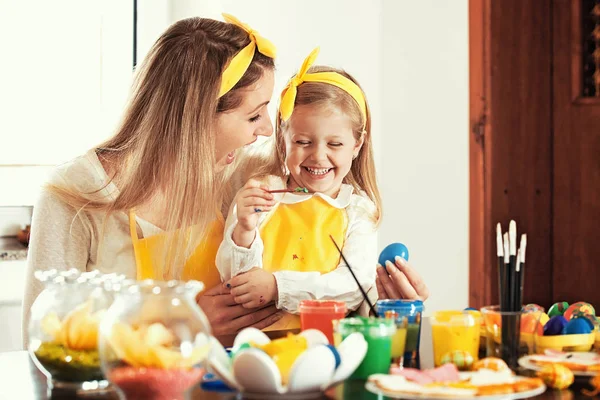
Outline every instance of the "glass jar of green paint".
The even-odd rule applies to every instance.
[[[396,326],[395,321],[388,319],[369,317],[356,317],[339,320],[335,324],[335,339],[336,343],[343,340],[349,335],[354,332],[358,332],[362,333],[368,345],[368,350],[362,362],[349,379],[367,379],[369,375],[379,373],[388,373],[390,368],[391,360],[392,338],[396,330]]]

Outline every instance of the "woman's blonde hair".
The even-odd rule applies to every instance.
[[[195,239],[188,244],[186,252],[179,252],[156,271],[166,277],[179,278],[186,258],[221,208],[223,200],[221,190],[224,174],[215,173],[215,116],[237,107],[244,101],[240,90],[257,82],[266,70],[274,70],[274,60],[256,51],[251,64],[242,78],[227,94],[218,99],[222,72],[231,58],[249,43],[248,33],[235,25],[204,18],[188,18],[172,24],[155,43],[136,73],[131,96],[120,126],[113,137],[97,147],[96,153],[114,168],[110,179],[117,181],[119,192],[113,200],[96,196],[108,183],[93,193],[83,193],[71,187],[51,185],[49,190],[75,209],[103,211],[107,216],[114,212],[134,209],[155,196],[162,195],[169,207],[166,211],[165,228],[167,232],[194,227]],[[175,241],[183,242],[182,235],[172,235]],[[167,246],[179,246],[183,244],[170,242]]]
[[[353,128],[354,136],[358,142],[364,134],[364,142],[357,158],[353,161],[350,171],[342,182],[352,185],[356,192],[363,190],[376,206],[376,211],[374,218],[377,223],[380,221],[382,212],[381,199],[377,183],[371,135],[371,123],[370,110],[365,95],[366,111],[366,121],[357,103],[349,93],[342,89],[326,83],[318,82],[304,82],[298,86],[294,107],[301,106],[334,107],[338,109],[351,119]],[[275,149],[271,158],[263,166],[256,169],[252,177],[259,178],[268,175],[275,175],[284,178],[288,172],[286,168],[286,149],[284,135],[291,120],[284,122],[279,111],[276,120],[275,141],[274,145]],[[357,81],[345,71],[325,66],[312,66],[306,73],[335,72],[351,80],[360,87]]]

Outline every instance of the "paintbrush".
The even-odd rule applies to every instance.
[[[285,189],[271,190],[267,191],[272,194],[275,193],[289,193],[306,194],[310,194],[315,192],[310,192],[307,188],[303,187],[298,187],[294,189]]]
[[[379,317],[379,316],[375,309],[373,305],[370,301],[366,293],[360,284],[357,278],[348,262],[343,254],[341,249],[336,242],[332,235],[330,233],[330,237],[337,249],[340,254],[340,255],[345,263],[358,286],[373,315],[377,318]]]
[[[517,296],[518,285],[516,273],[517,251],[517,231],[516,222],[513,220],[511,220],[509,226],[509,248],[510,254],[509,258],[510,280],[509,288],[510,292],[509,298],[510,300],[509,311],[518,311],[522,308],[520,304],[515,304]]]
[[[505,274],[504,253],[503,241],[502,234],[501,225],[499,222],[497,225],[496,233],[498,265],[498,269],[499,301],[499,305],[503,306],[502,305],[503,298],[503,294],[505,290],[505,285],[504,278]]]

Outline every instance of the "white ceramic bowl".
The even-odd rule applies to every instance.
[[[272,358],[260,349],[250,348],[239,352],[231,360],[224,348],[213,338],[216,343],[212,347],[212,351],[208,358],[208,363],[212,370],[217,375],[230,387],[244,393],[244,397],[253,398],[271,399],[282,398],[305,398],[321,396],[322,392],[348,378],[361,363],[367,352],[367,343],[361,333],[351,333],[336,349],[339,355],[340,362],[336,369],[336,358],[333,351],[327,345],[328,341],[324,334],[317,330],[310,329],[298,334],[307,338],[308,348],[295,361],[291,368],[287,387],[283,386],[280,372]],[[238,334],[234,342],[234,348],[244,343],[254,342],[259,345],[265,345],[271,341],[266,334],[254,328],[246,328]]]

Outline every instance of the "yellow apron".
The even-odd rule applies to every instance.
[[[293,204],[279,203],[261,225],[260,230],[261,237],[264,243],[263,268],[269,272],[273,272],[286,270],[290,271],[327,273],[336,269],[340,261],[340,255],[328,235],[332,235],[338,245],[343,246],[348,225],[347,215],[345,209],[336,208],[320,197],[314,196],[312,198]],[[286,314],[283,318],[264,330],[300,329],[300,319],[298,315]]]
[[[181,280],[195,280],[202,281],[207,289],[211,288],[221,283],[220,275],[216,266],[215,260],[218,249],[222,241],[224,232],[224,221],[223,216],[219,213],[216,220],[209,225],[202,241],[187,260],[181,275]],[[136,262],[137,280],[150,279],[164,280],[165,276],[155,276],[153,265],[153,260],[165,260],[163,243],[166,238],[167,234],[158,234],[142,239],[138,238],[134,211],[132,209],[129,216],[131,237],[133,244]]]

